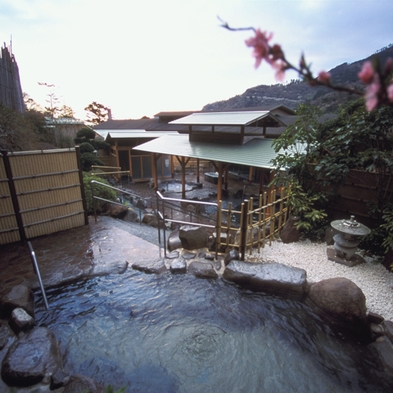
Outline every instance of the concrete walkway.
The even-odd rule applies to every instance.
[[[42,278],[45,287],[52,287],[76,280],[99,275],[123,272],[127,265],[131,265],[136,257],[139,261],[157,259],[163,255],[163,250],[158,245],[158,233],[156,228],[144,228],[139,224],[126,224],[109,217],[98,217],[97,224],[91,216],[88,225],[30,240],[36,255]],[[37,277],[34,272],[28,246],[23,243],[19,242],[0,246],[0,295],[7,293],[14,285],[25,284],[34,289],[39,288]],[[151,242],[146,241],[142,237],[148,238]],[[140,236],[135,236],[134,232]]]

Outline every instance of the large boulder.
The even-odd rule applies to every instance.
[[[170,262],[170,270],[172,274],[183,274],[187,272],[187,265],[186,261],[182,258],[177,258]]]
[[[188,268],[188,272],[194,274],[196,277],[201,278],[208,278],[217,279],[218,275],[216,271],[212,262],[192,261],[194,262],[191,262]]]
[[[142,219],[142,223],[153,227],[158,228],[159,222],[157,215],[153,213],[145,213]]]
[[[160,274],[166,272],[167,270],[165,263],[165,261],[161,258],[159,258],[155,260],[143,260],[137,261],[132,264],[132,268],[146,273],[149,274]]]
[[[296,217],[290,216],[288,220],[285,224],[280,233],[280,237],[283,243],[289,243],[298,242],[300,238],[300,233],[295,224],[299,221],[299,217]]]
[[[276,294],[284,296],[298,299],[302,298],[305,293],[307,286],[306,271],[303,269],[292,267],[277,263],[257,263],[245,262],[237,260],[232,260],[227,266],[223,274],[223,278],[251,290]]]
[[[361,289],[353,282],[345,278],[338,277],[320,281],[311,285],[308,295],[308,300],[311,304],[316,306],[319,311],[328,316],[341,325],[345,325],[359,331],[365,331],[367,325],[367,316],[366,299]]]
[[[67,382],[64,386],[63,393],[87,393],[85,392],[94,393],[104,393],[105,389],[95,381],[92,379],[82,375],[75,374],[70,376]]]
[[[13,287],[9,292],[0,299],[0,314],[9,317],[15,308],[21,308],[25,310],[28,314],[34,317],[34,295],[31,289],[25,285],[21,284]]]
[[[46,375],[51,374],[62,368],[62,355],[55,336],[53,332],[44,327],[37,327],[23,335],[11,345],[2,362],[1,375],[4,382],[11,386],[30,386],[41,382]]]
[[[33,317],[30,316],[24,309],[20,308],[16,308],[12,311],[11,316],[11,318],[9,322],[10,325],[16,334],[18,334],[22,331],[26,331],[31,329],[32,328],[33,328],[35,322]]]
[[[111,204],[109,208],[109,215],[114,218],[121,219],[123,219],[126,215],[128,211],[128,207],[124,205],[115,204]]]
[[[207,247],[208,243],[208,235],[204,227],[200,227],[188,225],[180,227],[179,233],[179,237],[183,248],[187,250],[193,250]]]
[[[182,247],[182,243],[179,237],[179,231],[173,231],[169,236],[167,243],[168,249],[170,252],[174,250],[178,249]]]

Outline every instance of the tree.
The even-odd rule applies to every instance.
[[[92,103],[88,105],[85,109],[86,112],[87,110],[87,115],[89,122],[95,125],[99,124],[108,120],[109,119],[110,109],[102,104],[101,104],[94,101]]]
[[[35,110],[29,109],[22,113],[6,107],[0,104],[0,148],[12,151],[28,150],[37,149],[37,142],[49,142],[50,135],[46,126],[45,118],[43,114]]]
[[[300,229],[311,233],[311,229],[315,233],[326,224],[325,219],[327,215],[325,211],[322,207],[326,201],[325,194],[316,188],[314,173],[310,168],[309,163],[314,162],[318,151],[319,129],[320,125],[319,120],[321,113],[320,109],[309,105],[301,104],[297,111],[298,118],[295,123],[290,125],[282,135],[274,141],[273,146],[277,154],[273,162],[277,169],[275,177],[273,181],[275,185],[288,187],[290,191],[290,206],[292,214],[300,219],[296,225]]]
[[[74,118],[74,112],[72,108],[66,105],[64,105],[59,109],[58,114],[58,116],[64,118]]]
[[[47,95],[48,99],[46,101],[49,105],[44,108],[45,110],[45,115],[46,115],[53,118],[57,117],[57,114],[60,110],[59,105],[58,107],[59,99],[56,95],[54,90],[55,86],[54,84],[49,84],[45,82],[38,82],[39,86],[44,86],[50,89],[48,94]]]
[[[284,171],[279,171],[275,180],[277,184],[291,185],[293,191],[291,204],[301,213],[301,218],[305,223],[314,224],[312,218],[318,218],[318,212],[322,212],[328,197],[333,197],[335,186],[341,183],[351,169],[374,173],[378,184],[371,186],[359,177],[359,181],[375,196],[376,203],[369,206],[369,213],[374,219],[376,226],[365,240],[363,244],[378,255],[383,250],[393,249],[393,238],[388,234],[393,225],[393,144],[393,108],[389,106],[382,106],[370,112],[366,110],[362,98],[343,108],[335,120],[322,124],[315,122],[318,110],[307,109],[303,106],[299,109],[300,119],[275,141],[275,148],[278,153],[275,163],[278,169],[288,169]],[[313,164],[313,170],[309,164]]]
[[[98,150],[103,149],[109,149],[110,145],[103,141],[95,140],[96,135],[93,129],[89,127],[83,127],[77,132],[77,136],[74,140],[76,144],[79,144],[81,159],[82,170],[87,172],[91,170],[92,165],[105,165],[102,161],[98,159],[96,155]]]

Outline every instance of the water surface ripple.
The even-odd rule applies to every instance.
[[[383,373],[380,363],[371,349],[334,334],[302,303],[242,290],[221,280],[202,280],[189,275],[149,275],[131,270],[122,275],[101,277],[48,291],[49,313],[41,305],[36,312],[37,324],[53,329],[66,356],[66,371],[83,374],[117,388],[127,386],[126,392],[205,392],[287,392],[391,392],[393,379]]]

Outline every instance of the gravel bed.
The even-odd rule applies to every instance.
[[[260,253],[254,252],[252,258],[259,262],[276,262],[306,270],[308,282],[315,282],[329,278],[344,277],[354,282],[363,292],[366,297],[367,310],[381,315],[387,320],[393,321],[393,273],[390,272],[374,258],[363,256],[366,262],[356,266],[350,267],[331,261],[327,259],[327,249],[334,246],[327,246],[326,243],[314,243],[310,241],[302,241],[294,243],[285,244],[280,241],[274,241],[271,246],[266,246]]]

